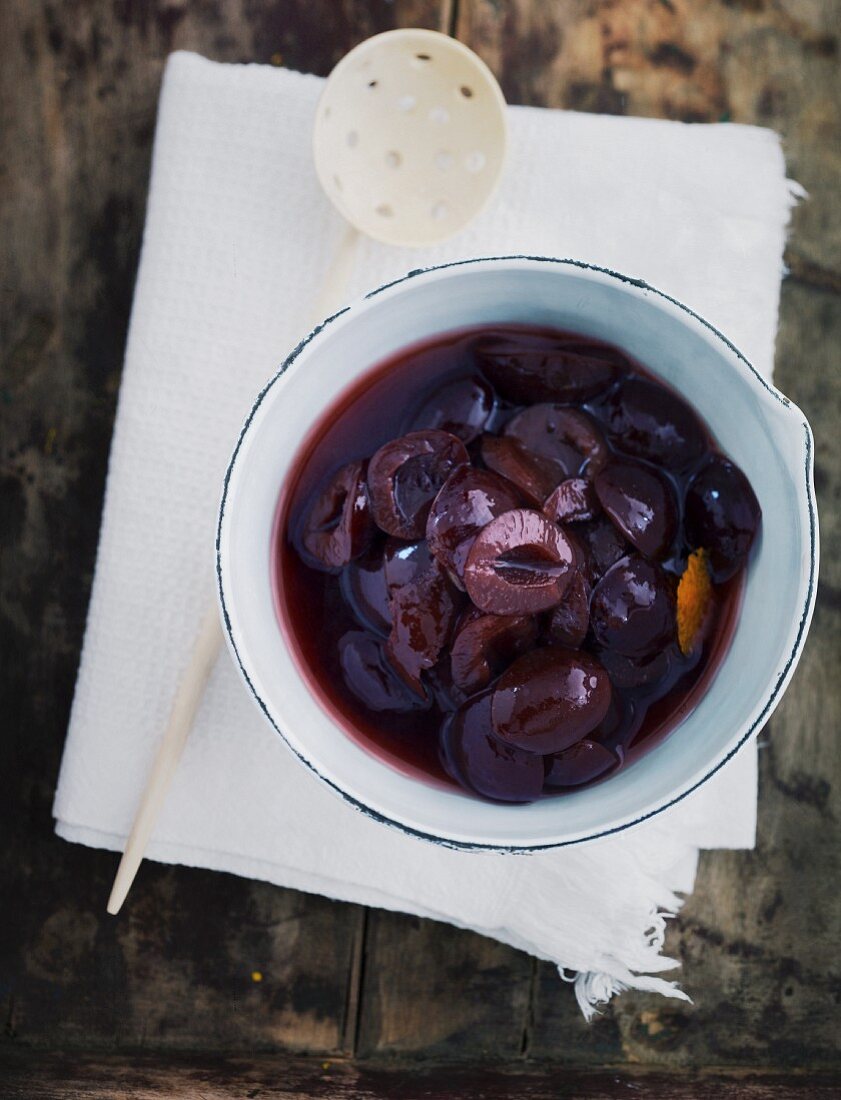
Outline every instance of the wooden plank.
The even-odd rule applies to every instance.
[[[179,1100],[222,1100],[247,1097],[273,1100],[451,1100],[455,1097],[482,1097],[486,1100],[610,1100],[636,1093],[657,1100],[830,1100],[838,1095],[838,1078],[813,1074],[785,1076],[771,1072],[708,1071],[701,1074],[675,1075],[634,1069],[589,1071],[518,1065],[493,1068],[454,1066],[427,1067],[410,1064],[375,1066],[343,1061],[314,1061],[292,1056],[254,1057],[137,1056],[44,1054],[0,1061],[0,1080],[6,1100],[155,1100],[163,1096]]]
[[[27,1043],[76,1043],[245,1048],[277,1045],[317,1051],[341,1051],[355,1031],[364,913],[360,909],[219,875],[180,868],[145,866],[125,913],[116,922],[103,913],[116,857],[65,844],[53,837],[50,808],[70,703],[92,574],[108,450],[142,225],[158,89],[165,57],[171,49],[191,49],[224,61],[266,61],[325,73],[344,52],[365,36],[404,22],[436,26],[450,11],[435,0],[414,0],[396,4],[325,0],[252,4],[211,0],[203,4],[75,2],[56,4],[11,0],[0,7],[3,166],[0,225],[5,248],[0,323],[2,356],[0,512],[3,734],[0,740],[0,873],[3,908],[0,942],[0,995],[7,1034]]]
[[[421,1054],[425,1057],[444,1059],[510,1059],[520,1056],[528,1011],[533,970],[532,959],[492,940],[450,926],[383,911],[372,911],[369,917],[361,1019],[358,1046],[360,1056]]]

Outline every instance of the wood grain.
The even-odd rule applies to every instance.
[[[457,1097],[480,1097],[484,1100],[611,1100],[631,1094],[658,1100],[828,1100],[837,1096],[837,1079],[814,1074],[786,1078],[772,1072],[712,1072],[678,1075],[631,1068],[588,1071],[527,1066],[521,1063],[493,1068],[454,1066],[428,1067],[413,1063],[392,1063],[386,1066],[335,1060],[315,1060],[285,1056],[261,1057],[120,1056],[104,1055],[17,1057],[0,1064],[5,1100],[157,1100],[162,1097],[184,1100],[241,1100],[245,1097],[271,1100],[453,1100]]]
[[[0,995],[5,1003],[0,1096],[203,1095],[450,1096],[471,1088],[488,1096],[610,1096],[642,1085],[652,1096],[829,1096],[829,1077],[784,1084],[767,1067],[839,1066],[839,821],[841,694],[841,371],[841,75],[837,0],[564,0],[406,0],[141,0],[8,0],[0,8],[0,238],[5,243],[0,305],[0,629],[3,735],[0,739],[0,899],[15,898],[0,914]],[[782,132],[790,172],[811,194],[794,214],[776,363],[778,384],[805,410],[815,428],[823,549],[818,611],[800,670],[763,739],[758,850],[703,856],[696,892],[670,930],[668,949],[681,958],[694,1006],[625,994],[589,1027],[552,968],[473,934],[395,914],[371,912],[223,875],[177,867],[145,866],[123,917],[115,923],[102,912],[116,857],[57,841],[50,810],[89,596],[109,444],[142,225],[157,93],[165,57],[171,49],[194,49],[218,60],[263,62],[326,73],[347,48],[378,29],[411,24],[454,30],[490,62],[512,102],[698,121],[728,120],[773,126]],[[91,1058],[18,1060],[28,1046],[346,1052],[476,1063],[521,1061],[520,1076],[466,1076],[466,1066],[439,1075],[315,1063]],[[669,1067],[675,1076],[621,1079],[586,1067],[638,1063]],[[763,1076],[692,1078],[680,1066],[764,1066]],[[533,1060],[564,1063],[547,1075],[527,1070]]]
[[[528,957],[492,940],[447,926],[384,911],[372,911],[369,918],[358,1052],[361,1056],[421,1054],[443,1060],[495,1060],[516,1058],[521,1055],[524,1029],[529,1009],[533,964]]]

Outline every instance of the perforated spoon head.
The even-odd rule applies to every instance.
[[[473,51],[446,35],[422,29],[400,29],[373,36],[349,52],[332,71],[318,104],[313,142],[316,171],[323,189],[342,215],[361,232],[388,244],[420,247],[442,241],[462,229],[487,203],[499,182],[507,145],[505,99],[491,71]]]

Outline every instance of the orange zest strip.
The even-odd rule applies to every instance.
[[[700,637],[707,618],[712,596],[712,587],[705,552],[702,548],[691,553],[678,585],[677,594],[677,623],[679,647],[685,656],[691,653]]]

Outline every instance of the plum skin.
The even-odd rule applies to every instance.
[[[582,739],[602,721],[610,705],[611,687],[607,673],[593,656],[585,652],[550,647],[530,651],[511,665],[497,683],[493,691],[491,712],[494,732],[499,739],[518,748],[543,754],[561,752]]]

